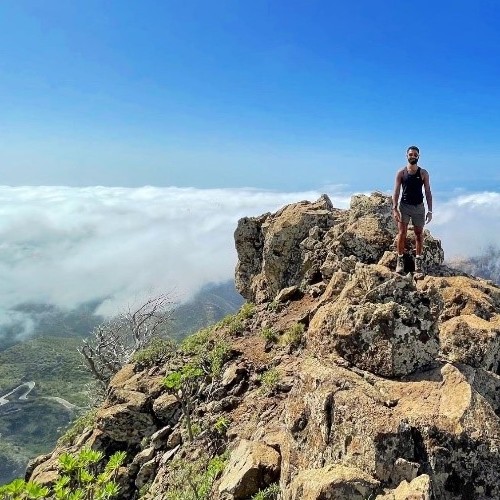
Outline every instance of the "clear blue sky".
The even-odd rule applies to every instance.
[[[344,2],[303,0],[203,1],[177,0],[1,0],[0,11],[0,185],[141,186],[250,187],[286,190],[314,189],[340,183],[356,190],[391,190],[396,167],[404,163],[405,147],[414,143],[421,147],[421,164],[430,170],[434,190],[500,190],[500,5],[496,0],[412,2],[397,0]]]

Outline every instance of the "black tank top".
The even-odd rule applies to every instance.
[[[421,169],[419,166],[414,174],[410,174],[406,167],[404,170],[402,184],[402,202],[406,204],[417,205],[423,202],[423,194],[422,192],[423,182],[421,174]]]

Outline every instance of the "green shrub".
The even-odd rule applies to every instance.
[[[220,375],[222,367],[226,360],[227,355],[230,351],[230,345],[222,339],[214,345],[214,346],[208,353],[208,359],[210,366],[210,373],[212,377],[216,377]]]
[[[281,378],[280,372],[274,368],[272,368],[260,374],[258,378],[262,385],[262,388],[267,391],[270,392],[275,389]]]
[[[247,302],[242,306],[237,314],[238,317],[243,320],[251,318],[255,313],[256,309],[254,304],[250,302]]]
[[[268,303],[267,308],[269,311],[274,312],[278,312],[278,309],[279,311],[281,305],[280,302],[273,300],[272,302]]]
[[[252,500],[277,500],[279,495],[281,491],[278,483],[273,483],[265,489],[260,491],[252,497]]]
[[[214,427],[217,432],[222,435],[226,435],[225,434],[230,424],[230,420],[223,416],[220,416],[216,422],[215,421]]]
[[[148,367],[164,363],[170,359],[175,352],[176,346],[172,340],[168,339],[154,338],[146,347],[134,353],[132,361],[137,363],[145,367]]]
[[[202,370],[197,364],[191,363],[187,363],[179,370],[172,372],[162,380],[162,383],[169,393],[174,395],[181,406],[182,412],[185,418],[190,441],[194,440],[194,435],[191,422],[191,410],[193,403],[193,396],[194,390],[203,374]]]
[[[229,333],[233,335],[236,335],[244,332],[244,326],[240,318],[236,317],[228,325]]]
[[[194,355],[198,354],[203,351],[207,344],[210,339],[212,332],[212,328],[204,328],[193,334],[185,338],[181,344],[180,349],[183,353],[188,354]]]
[[[213,484],[224,468],[227,461],[227,455],[226,454],[209,459],[205,456],[193,462],[182,459],[176,459],[171,462],[170,469],[170,474],[171,482],[168,490],[166,494],[165,500],[208,500],[212,497],[211,492]]]
[[[115,481],[118,469],[122,466],[126,457],[126,452],[117,452],[111,456],[107,464],[103,468],[98,465],[105,456],[102,452],[83,447],[77,454],[63,453],[59,458],[59,468],[61,474],[50,488],[42,486],[34,482],[26,482],[21,479],[17,479],[4,486],[0,487],[0,500],[15,500],[53,498],[60,500],[100,500],[116,498],[119,493],[119,487]]]
[[[301,344],[303,337],[304,329],[304,325],[301,323],[296,323],[287,329],[283,335],[280,340],[280,344],[285,345],[289,345],[293,347],[297,347]]]
[[[278,338],[277,334],[270,328],[266,327],[261,330],[261,335],[266,341],[271,342],[276,342]]]

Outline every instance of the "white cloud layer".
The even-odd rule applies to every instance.
[[[158,291],[172,292],[180,300],[186,299],[207,282],[220,282],[233,277],[236,260],[233,237],[238,219],[245,216],[256,216],[296,201],[317,199],[322,192],[305,192],[285,193],[247,189],[229,189],[203,190],[191,188],[136,188],[0,187],[0,308],[5,322],[9,308],[23,302],[43,302],[69,307],[97,298],[108,298],[99,312],[110,314],[143,296]],[[500,193],[477,193],[453,197],[434,207],[434,220],[429,228],[435,236],[441,238],[447,257],[476,255],[490,243],[500,245]],[[342,187],[328,187],[327,191],[334,205],[341,208],[348,208],[350,193],[342,192]]]

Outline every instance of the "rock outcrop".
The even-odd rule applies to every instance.
[[[441,242],[425,230],[424,257],[427,276],[417,281],[412,274],[412,234],[409,230],[407,274],[396,275],[393,248],[396,228],[391,216],[391,199],[377,192],[370,196],[354,196],[348,210],[335,209],[325,194],[316,203],[302,202],[287,206],[276,213],[240,220],[235,235],[238,263],[235,282],[242,295],[255,305],[220,323],[159,366],[127,365],[111,382],[105,404],[99,409],[94,427],[85,431],[68,450],[89,446],[109,454],[124,449],[129,459],[120,472],[121,496],[126,498],[164,499],[173,498],[180,487],[198,488],[198,498],[249,499],[264,488],[278,489],[283,500],[358,499],[398,500],[499,499],[500,491],[500,288],[491,282],[473,277],[445,266]],[[196,437],[190,443],[179,401],[165,390],[162,378],[187,363],[199,363],[204,373],[190,397]],[[59,449],[33,463],[26,477],[50,484],[56,475]],[[227,452],[224,470],[215,469],[210,460]]]

